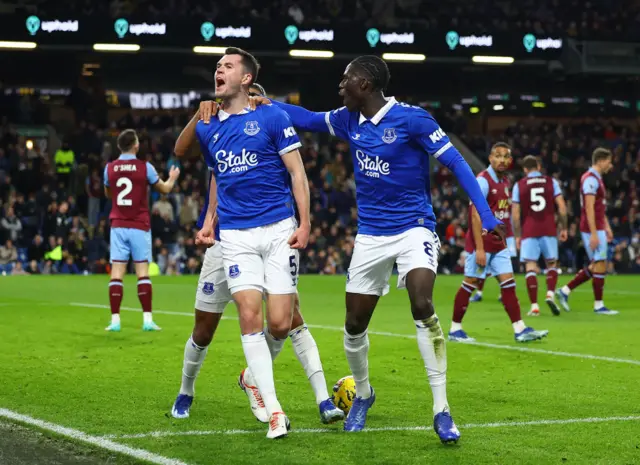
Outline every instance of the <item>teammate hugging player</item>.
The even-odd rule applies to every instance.
[[[295,126],[303,130],[328,133],[349,141],[355,169],[358,216],[359,225],[353,256],[347,277],[346,314],[344,345],[347,359],[356,384],[356,397],[344,426],[345,431],[360,431],[364,428],[368,411],[375,401],[375,393],[369,382],[368,361],[369,342],[367,328],[379,298],[388,292],[388,282],[395,262],[399,270],[398,288],[407,288],[419,346],[433,394],[434,430],[443,442],[458,441],[460,434],[451,417],[446,394],[446,354],[445,339],[432,303],[440,242],[435,232],[435,219],[429,195],[429,154],[439,160],[453,172],[478,208],[484,228],[504,235],[504,228],[491,212],[467,164],[432,117],[423,109],[405,104],[383,95],[390,78],[386,63],[378,56],[360,56],[347,66],[339,86],[345,107],[329,112],[311,112],[298,106],[272,102],[289,113]]]
[[[558,182],[549,176],[542,175],[540,161],[534,156],[530,155],[523,158],[523,169],[526,175],[514,187],[512,195],[512,215],[517,247],[520,251],[520,260],[525,263],[527,288],[532,310],[527,315],[534,316],[539,315],[539,307],[537,301],[537,284],[538,260],[542,254],[546,262],[546,273],[547,291],[545,301],[554,315],[560,315],[559,308],[555,302],[554,297],[558,276],[557,264],[558,254],[558,241],[556,236],[555,205],[557,205],[560,227],[560,240],[564,242],[567,238],[567,216],[566,205]]]
[[[581,210],[580,229],[584,246],[591,263],[586,267],[578,272],[570,282],[557,291],[557,295],[561,304],[566,311],[571,311],[567,300],[571,291],[591,278],[594,296],[594,313],[605,315],[616,315],[618,311],[608,309],[603,302],[604,285],[607,267],[607,243],[613,239],[613,234],[606,213],[606,189],[602,177],[612,169],[612,153],[606,148],[596,148],[592,155],[592,167],[581,177],[580,198]]]
[[[205,204],[201,213],[197,226],[201,228],[196,237],[196,244],[210,246],[206,251],[196,293],[195,310],[195,328],[185,347],[181,387],[177,398],[172,409],[172,417],[177,418],[187,418],[194,398],[194,384],[225,307],[232,299],[228,288],[225,274],[216,216],[216,189],[215,178],[212,174]],[[299,310],[299,296],[295,294],[294,312],[289,336],[295,353],[303,368],[312,386],[323,423],[331,423],[344,418],[344,413],[333,405],[329,395],[317,345],[306,325]],[[248,367],[239,376],[239,385],[248,396],[253,413],[260,422],[268,422],[269,418],[262,398]],[[195,128],[201,112],[197,112],[192,121],[183,131],[176,143],[176,154],[183,156],[188,152],[195,139]],[[264,95],[265,91],[259,84],[253,83],[249,89],[249,95]],[[273,358],[277,356],[282,346],[281,342],[271,340],[270,344],[274,351]],[[273,338],[266,328],[265,333],[268,338]]]
[[[466,237],[465,249],[468,253],[465,261],[464,280],[455,297],[453,317],[449,335],[449,341],[468,342],[475,342],[462,328],[462,321],[469,303],[469,299],[478,279],[485,279],[487,272],[495,276],[500,284],[502,303],[512,323],[516,342],[527,342],[540,339],[549,334],[546,330],[538,331],[526,326],[521,317],[520,305],[515,291],[516,283],[514,277],[510,254],[503,240],[492,235],[483,235],[475,205],[469,205],[469,224]],[[495,216],[506,222],[510,221],[510,199],[508,182],[504,175],[511,161],[511,150],[508,144],[499,141],[492,147],[489,157],[490,167],[478,174],[477,181]]]
[[[112,199],[110,243],[110,257],[112,265],[111,278],[109,285],[109,296],[112,318],[111,323],[105,330],[110,331],[121,331],[120,308],[124,292],[122,280],[130,257],[133,259],[138,280],[138,295],[143,311],[143,331],[156,331],[161,329],[152,321],[152,285],[148,275],[148,263],[152,260],[150,222],[148,207],[148,185],[152,185],[158,192],[165,194],[170,193],[180,173],[179,169],[173,167],[166,182],[160,180],[154,167],[149,163],[136,158],[139,148],[139,142],[135,130],[127,129],[118,136],[117,145],[121,153],[118,159],[107,164],[104,173],[105,196]]]

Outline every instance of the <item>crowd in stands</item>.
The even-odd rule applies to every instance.
[[[194,244],[195,226],[206,192],[208,170],[201,159],[178,160],[172,152],[175,139],[189,115],[139,117],[130,114],[104,128],[81,121],[74,132],[65,136],[62,146],[52,153],[37,143],[30,145],[5,118],[0,124],[0,273],[103,273],[109,271],[109,201],[104,197],[102,176],[105,164],[117,155],[114,139],[120,129],[132,127],[138,130],[141,143],[140,156],[154,164],[163,179],[171,166],[180,166],[181,176],[173,192],[165,196],[152,192],[150,196],[151,224],[154,260],[163,274],[197,274],[205,252]],[[513,124],[502,134],[472,137],[461,134],[469,147],[485,158],[489,146],[496,140],[504,140],[512,145],[516,164],[510,174],[515,179],[521,175],[516,162],[527,154],[539,155],[547,172],[560,180],[567,201],[570,215],[569,241],[561,245],[561,265],[566,269],[575,269],[586,260],[577,228],[579,209],[578,183],[580,174],[588,168],[591,151],[596,145],[604,145],[614,150],[614,171],[605,178],[609,193],[608,215],[616,238],[610,247],[611,272],[640,272],[640,207],[638,197],[640,178],[640,150],[636,133],[604,122],[593,124],[556,125],[534,120],[527,125]],[[357,225],[353,168],[348,145],[342,141],[305,134],[301,151],[311,188],[312,230],[309,245],[301,259],[301,273],[345,274],[352,254]],[[442,241],[440,261],[441,273],[460,273],[464,263],[464,236],[467,220],[467,202],[451,173],[434,161],[431,194],[437,218],[437,231]],[[443,114],[442,121],[450,120]]]
[[[224,18],[225,22],[240,22],[248,20],[292,22],[299,23],[363,23],[380,27],[416,26],[435,30],[454,29],[477,33],[504,31],[530,32],[540,35],[560,35],[574,37],[613,40],[627,40],[639,37],[640,5],[632,0],[524,0],[520,1],[458,0],[443,2],[427,0],[275,0],[267,2],[260,0],[113,0],[106,2],[98,2],[90,0],[73,0],[62,2],[55,0],[31,0],[25,1],[1,0],[0,12],[21,12],[44,15],[88,15],[118,17],[136,17],[148,19],[196,17],[213,21]]]

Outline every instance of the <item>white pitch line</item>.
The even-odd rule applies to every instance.
[[[0,407],[0,417],[6,418],[15,421],[36,427],[69,438],[91,444],[97,447],[129,456],[155,464],[162,465],[189,465],[182,461],[162,456],[143,449],[135,448],[114,442],[106,438],[91,435],[75,429],[69,428],[25,415],[6,409]]]
[[[640,416],[617,416],[613,417],[599,417],[543,420],[512,422],[498,422],[475,424],[468,424],[460,426],[462,430],[476,428],[483,429],[492,428],[518,427],[552,425],[560,425],[580,423],[595,423],[625,421],[640,421]],[[151,437],[156,438],[176,436],[232,435],[261,434],[265,433],[263,429],[253,429],[249,430],[235,429],[228,430],[180,431],[156,431],[147,433],[116,435],[108,435],[103,438],[117,439],[139,439]],[[393,427],[364,428],[363,432],[369,432],[420,431],[429,431],[433,429],[431,426],[399,426]],[[305,428],[297,429],[293,428],[292,434],[340,433],[341,429],[333,428]]]
[[[557,351],[512,345],[506,345],[478,342],[458,343],[460,345],[467,345],[522,352],[534,353],[557,356],[595,360],[618,363],[623,363],[635,365],[640,365],[640,360],[628,359],[587,354]],[[367,334],[382,336],[411,339],[416,339],[415,335],[376,331],[369,330]],[[308,328],[344,332],[344,328],[335,326],[307,324]],[[72,302],[69,305],[77,307],[100,308],[109,309],[109,305]],[[153,310],[153,313],[193,317],[192,313],[158,310]],[[121,310],[141,312],[141,308],[121,307]],[[222,317],[223,319],[232,320],[237,320],[237,317]]]

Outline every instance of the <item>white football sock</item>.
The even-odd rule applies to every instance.
[[[532,304],[531,305],[531,310],[539,310],[539,305],[536,303]]]
[[[347,360],[353,376],[356,386],[356,396],[364,399],[369,398],[371,394],[371,388],[369,383],[368,362],[369,339],[366,330],[362,333],[354,335],[350,335],[345,329],[344,336],[344,346]]]
[[[594,309],[597,310],[602,309],[600,308],[604,307],[604,304],[602,300],[598,300],[600,301],[594,301]]]
[[[264,330],[265,339],[269,348],[269,351],[271,355],[272,361],[274,361],[281,351],[285,343],[286,339],[282,339],[275,338],[269,331],[267,327]]]
[[[434,415],[443,411],[449,411],[446,390],[446,380],[447,362],[445,338],[438,319],[436,315],[424,320],[414,320],[417,328],[417,338],[418,346],[424,362],[429,382],[432,390],[434,403],[433,408]]]
[[[563,286],[561,290],[565,295],[569,295],[571,293],[571,289],[566,285],[564,286]]]
[[[120,324],[120,314],[112,314],[111,323],[115,325],[118,324]]]
[[[273,370],[271,354],[263,332],[255,334],[243,335],[241,337],[243,349],[248,366],[251,372],[251,376],[263,399],[269,417],[275,412],[282,412],[282,408],[276,396],[273,375]]]
[[[520,320],[511,324],[514,330],[514,333],[521,333],[526,327],[525,322],[524,324],[523,320]]]
[[[458,331],[462,329],[462,324],[460,323],[454,322],[452,321],[451,323],[450,332],[454,332]]]
[[[294,351],[306,374],[309,380],[315,396],[318,405],[323,401],[329,399],[329,395],[317,344],[305,324],[290,331],[289,335],[291,339]]]
[[[148,323],[152,323],[153,321],[151,312],[143,312],[143,323],[148,324]]]
[[[190,337],[185,345],[181,387],[180,388],[180,394],[185,394],[190,396],[194,396],[194,385],[202,364],[206,356],[208,350],[208,346],[202,347],[194,343],[192,337]]]
[[[554,299],[554,295],[553,291],[547,291],[546,296],[546,297],[548,300],[552,300]]]

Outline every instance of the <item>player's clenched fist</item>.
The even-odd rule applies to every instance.
[[[309,239],[310,231],[310,225],[304,225],[297,228],[292,235],[288,241],[288,243],[292,249],[302,249],[306,248]]]
[[[214,232],[212,227],[203,226],[203,228],[198,231],[196,235],[195,242],[196,245],[202,245],[207,247],[211,247],[215,243]]]

